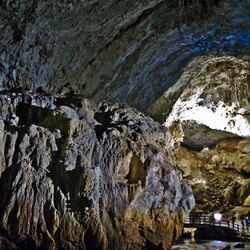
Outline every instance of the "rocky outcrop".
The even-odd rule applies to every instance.
[[[183,74],[173,87],[168,89],[160,99],[153,112],[152,115],[157,115],[157,110],[161,110],[161,114],[167,118],[167,125],[171,125],[172,122],[178,119],[182,121],[188,121],[193,120],[214,129],[230,132],[242,136],[249,136],[248,124],[249,108],[249,65],[249,56],[240,57],[226,56],[201,56],[196,58],[188,65]]]
[[[84,99],[71,99],[27,93],[25,94],[8,93],[0,95],[0,146],[0,245],[5,249],[166,249],[170,249],[172,243],[182,232],[182,224],[187,214],[194,207],[194,201],[190,187],[182,179],[181,173],[174,165],[171,152],[172,139],[168,130],[144,115],[127,106],[102,102],[97,103]]]
[[[177,150],[176,157],[178,167],[182,170],[185,178],[192,187],[196,200],[196,212],[229,211],[236,207],[247,206],[247,198],[250,192],[249,165],[250,160],[249,155],[249,139],[250,131],[249,108],[250,88],[249,73],[250,65],[248,56],[238,58],[226,56],[222,57],[208,56],[202,56],[193,60],[177,83],[165,93],[162,99],[168,100],[175,97],[175,105],[165,105],[165,112],[170,114],[166,120],[166,126],[169,126],[176,141],[175,146]],[[249,213],[249,208],[244,209],[245,214]]]
[[[182,145],[193,150],[197,150],[199,151],[205,148],[210,148],[214,147],[222,140],[226,138],[228,139],[230,138],[240,138],[240,136],[238,137],[235,134],[228,132],[222,130],[212,129],[205,125],[201,123],[198,123],[192,120],[187,120],[189,121],[185,121],[181,122],[181,124],[183,131]]]
[[[249,123],[249,57],[200,57],[195,59],[182,74],[188,62],[197,55],[210,53],[243,55],[249,51],[249,1],[223,0],[185,0],[175,1],[161,0],[129,1],[99,0],[84,1],[80,0],[69,1],[3,0],[0,4],[0,102],[0,201],[0,241],[3,248],[78,249],[169,249],[172,242],[180,233],[186,215],[194,205],[191,191],[182,179],[181,174],[175,166],[174,157],[187,178],[195,173],[202,177],[202,171],[188,162],[200,157],[184,148],[182,153],[191,158],[187,160],[174,155],[181,144],[193,150],[216,147],[224,139],[232,138],[237,141],[250,134],[250,130],[246,128]],[[191,111],[198,115],[197,108],[212,113],[216,119],[222,112],[225,119],[219,124],[204,122],[199,118],[189,120]],[[168,124],[172,131],[173,141],[168,129],[129,107],[100,101],[104,99],[114,102],[124,102],[141,110],[161,122],[169,115]],[[247,163],[243,162],[240,166],[232,165],[238,174],[248,176]],[[238,191],[244,199],[248,191],[241,189],[244,178],[236,182],[232,192]],[[249,151],[249,145],[244,140],[236,147],[243,154]],[[222,161],[217,156],[212,159],[212,163]],[[88,101],[82,97],[92,97],[95,102]],[[231,200],[230,191],[226,199]],[[200,140],[206,134],[207,138]],[[216,164],[210,168],[217,168]]]

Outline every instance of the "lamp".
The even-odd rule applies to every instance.
[[[214,214],[214,218],[216,221],[220,221],[222,218],[222,214],[218,213],[216,213]]]

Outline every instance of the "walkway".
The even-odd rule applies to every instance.
[[[226,220],[215,221],[213,217],[206,215],[200,215],[202,216],[191,217],[193,216],[188,217],[185,223],[184,227],[187,228],[197,228],[211,226],[209,227],[213,226],[225,228],[229,228],[237,232],[238,236],[241,237],[245,238],[250,239],[250,226],[246,226],[244,222],[244,226],[241,222],[235,222],[233,225],[232,221]]]

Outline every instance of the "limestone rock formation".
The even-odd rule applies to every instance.
[[[0,4],[0,88],[5,89],[26,89],[39,90],[61,94],[80,94],[88,97],[107,98],[112,101],[125,102],[143,111],[147,109],[153,103],[170,87],[177,81],[190,59],[197,55],[207,53],[239,53],[244,54],[249,48],[249,11],[250,5],[248,0],[198,0],[194,1],[188,0],[130,0],[126,1],[104,0],[93,0],[89,1],[77,0],[51,1],[23,0],[2,0]]]
[[[23,94],[13,93],[0,94],[0,200],[0,246],[5,249],[151,249],[155,247],[161,249],[170,249],[172,242],[181,234],[183,222],[188,213],[194,206],[194,200],[191,189],[183,180],[180,172],[174,165],[171,153],[172,140],[168,129],[167,129],[135,110],[126,106],[104,102],[92,102],[86,99],[71,99],[27,93]]]
[[[174,239],[180,235],[185,217],[195,204],[190,188],[182,179],[182,174],[175,164],[175,159],[190,184],[194,184],[191,177],[195,172],[200,179],[206,171],[235,171],[232,184],[223,183],[221,190],[227,187],[228,191],[223,199],[230,203],[235,192],[241,197],[233,205],[242,204],[249,194],[248,183],[249,171],[248,166],[249,142],[245,136],[249,136],[249,57],[243,57],[249,50],[249,0],[128,0],[124,1],[108,0],[63,0],[59,1],[17,0],[1,0],[0,5],[0,219],[0,245],[8,249],[169,249]],[[204,122],[200,117],[190,119],[190,112],[199,115],[199,108],[213,114],[216,119],[222,112],[225,119],[219,123]],[[165,121],[167,117],[170,130],[135,110],[118,102],[125,103],[146,113],[158,121]],[[190,60],[201,54],[214,54],[214,56],[198,57],[186,68]],[[200,193],[201,185],[195,185],[194,190],[196,195]],[[176,154],[181,145],[185,147]]]
[[[197,204],[196,211],[203,211],[210,212],[218,210],[225,211],[241,206],[247,206],[247,198],[250,193],[250,181],[249,177],[250,169],[249,139],[250,133],[249,105],[250,95],[250,80],[249,76],[250,64],[249,56],[237,57],[239,58],[227,56],[220,57],[214,56],[202,56],[193,60],[177,83],[165,93],[163,97],[167,100],[175,96],[175,104],[172,106],[165,106],[166,113],[169,113],[165,124],[171,128],[172,134],[179,143],[176,147],[180,149],[176,154],[177,164],[182,170],[189,184],[192,185]],[[250,210],[250,208],[244,210],[247,214]],[[178,123],[178,129],[175,128]],[[175,132],[179,130],[179,134]]]
[[[240,206],[248,206],[246,200],[250,193],[249,164],[249,154],[243,154],[235,147],[224,147],[225,143],[229,145],[237,145],[243,142],[239,139],[229,139],[217,144],[215,148],[199,151],[193,151],[182,146],[177,154],[176,153],[178,167],[182,169],[184,176],[188,183],[192,186],[196,202],[196,212],[213,212],[219,210],[222,212],[226,212]],[[250,210],[248,207],[244,213],[248,213]]]

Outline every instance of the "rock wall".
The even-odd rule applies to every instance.
[[[240,57],[222,56],[224,57],[210,56],[204,56],[194,59],[186,69],[185,72],[175,85],[168,90],[162,97],[163,102],[166,104],[168,99],[175,100],[175,105],[164,105],[165,112],[170,114],[166,120],[166,126],[169,126],[175,139],[176,157],[178,166],[183,172],[184,176],[193,189],[196,201],[196,212],[212,212],[217,211],[226,212],[236,210],[243,214],[247,215],[250,211],[247,200],[250,192],[249,165],[249,143],[250,130],[249,109],[250,85],[249,72],[250,66],[249,56]]]
[[[178,80],[188,62],[195,56],[202,53],[245,53],[249,47],[249,1],[226,0],[216,0],[196,1],[186,0],[178,1],[160,0],[98,1],[94,0],[88,1],[79,0],[65,1],[50,1],[3,0],[0,4],[0,30],[1,34],[0,43],[0,88],[5,89],[30,89],[40,91],[52,92],[58,94],[80,94],[86,97],[106,98],[112,101],[127,103],[143,111],[150,107],[164,92]]]
[[[174,86],[167,91],[163,96],[167,100],[174,99],[176,103],[172,106],[166,106],[166,112],[170,112],[165,124],[171,126],[174,120],[187,121],[194,121],[200,124],[203,124],[213,129],[229,132],[239,136],[250,137],[249,117],[250,85],[249,74],[250,62],[249,55],[241,58],[227,56],[223,57],[205,56],[195,58],[190,64],[183,75]]]
[[[196,59],[185,71],[179,82],[175,83],[182,74],[188,62],[197,55],[210,53],[243,55],[249,52],[249,0],[169,1],[165,0],[91,1],[76,0],[72,1],[2,0],[0,4],[0,141],[0,226],[1,245],[6,249],[155,249],[170,249],[173,240],[180,234],[185,217],[194,206],[192,192],[182,179],[180,171],[175,167],[174,156],[184,135],[184,145],[199,151],[207,144],[211,147],[218,144],[221,139],[249,135],[250,130],[243,127],[248,123],[249,59],[229,57],[217,58],[212,57]],[[188,110],[174,103],[179,100],[185,107],[187,98],[201,93],[203,108],[231,113],[229,119],[225,119],[227,133],[218,131],[221,127],[209,127],[208,123],[192,125],[188,122],[180,124],[175,120],[184,117],[179,114],[188,114]],[[169,130],[133,109],[119,104],[110,104],[100,99],[107,99],[113,102],[126,102],[160,121],[172,112],[169,121],[173,134]],[[187,91],[188,83],[196,77],[197,72],[201,73],[191,87],[200,85],[204,87],[201,92]],[[209,130],[209,141],[198,140]],[[217,110],[217,105],[222,99],[229,109],[222,106]],[[236,79],[245,88],[235,82],[231,90],[231,78]],[[208,65],[207,69],[202,74],[198,69]],[[90,97],[97,101],[88,101],[82,97]],[[182,164],[178,162],[180,168],[184,169]],[[163,93],[169,89],[168,95]]]
[[[104,102],[92,102],[86,99],[71,99],[27,93],[8,93],[0,95],[0,201],[0,241],[1,249],[170,249],[173,241],[181,234],[183,222],[187,214],[194,206],[194,200],[191,189],[182,179],[181,173],[174,165],[171,146],[173,142],[168,130],[137,111],[124,105],[117,105]]]

